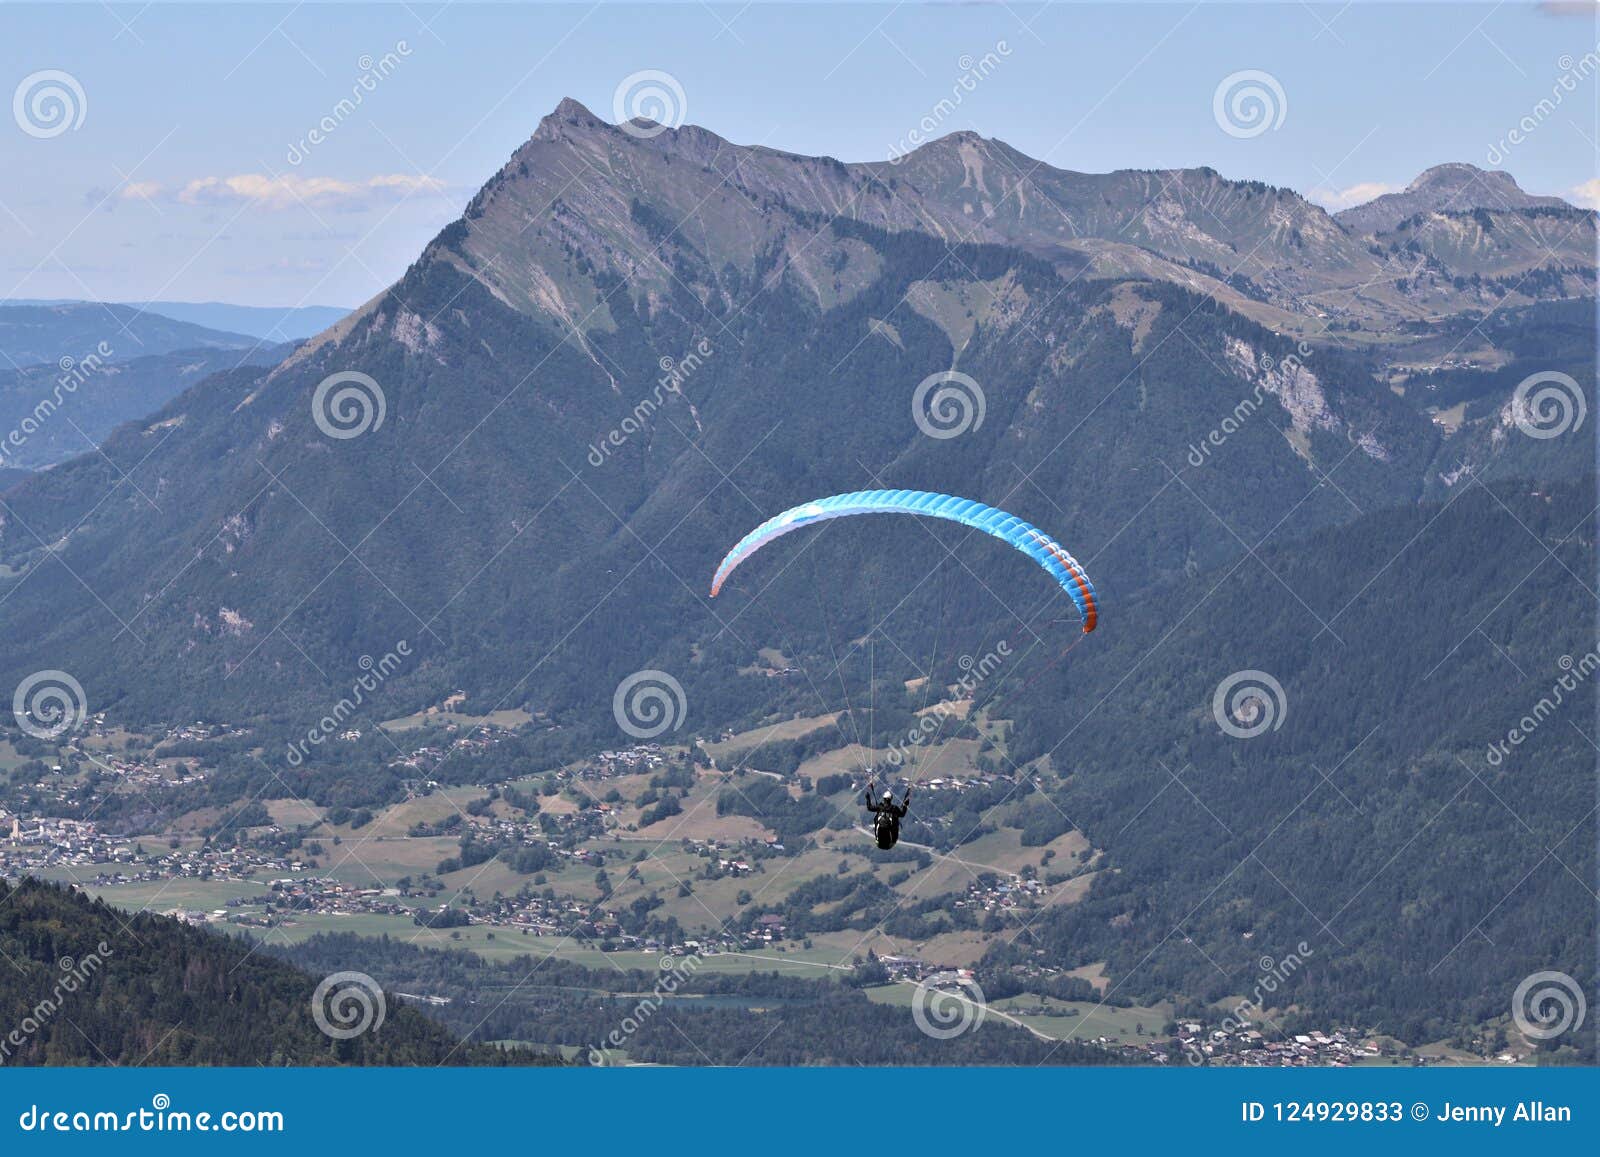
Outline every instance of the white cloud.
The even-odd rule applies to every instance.
[[[1568,190],[1565,196],[1568,200],[1582,207],[1593,209],[1600,209],[1600,178],[1593,178]]]
[[[252,204],[271,210],[288,209],[303,205],[313,208],[362,208],[398,200],[415,193],[435,193],[444,190],[444,183],[426,175],[384,174],[356,180],[288,174],[277,176],[251,173],[228,176],[210,176],[193,179],[180,187],[168,189],[150,181],[127,185],[120,194],[125,199],[165,196],[184,204],[198,206]]]
[[[1382,195],[1398,191],[1397,187],[1383,182],[1361,182],[1343,189],[1316,188],[1307,193],[1307,198],[1333,212],[1335,212],[1368,202]]]

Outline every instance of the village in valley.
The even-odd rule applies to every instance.
[[[633,967],[691,957],[702,967],[827,978],[876,973],[869,998],[900,1004],[919,986],[968,985],[989,946],[1015,940],[1043,910],[1081,898],[1099,868],[1097,852],[1069,828],[1030,844],[1003,822],[942,852],[928,843],[966,802],[1006,798],[1018,772],[992,756],[1004,738],[1001,724],[974,718],[964,738],[935,741],[922,752],[918,789],[931,817],[890,854],[878,853],[861,823],[859,751],[827,751],[788,774],[762,769],[760,742],[774,731],[606,748],[553,769],[452,781],[439,770],[460,758],[491,762],[528,717],[473,718],[442,710],[380,726],[389,770],[401,777],[404,797],[383,808],[323,808],[287,794],[172,817],[160,803],[214,774],[213,745],[250,743],[247,728],[199,721],[134,736],[95,716],[49,756],[10,760],[11,786],[0,800],[0,877],[34,875],[74,885],[130,911],[150,911],[272,944],[295,944],[320,932],[345,931],[473,951],[495,960],[528,953]],[[1269,1017],[1175,1020],[1172,1006],[1141,1008],[1099,1000],[1110,984],[1097,965],[1066,971],[1039,963],[1024,970],[1046,984],[1085,981],[1080,999],[1019,993],[991,1002],[986,1011],[1043,1039],[1091,1042],[1142,1063],[1277,1066],[1431,1062],[1442,1058],[1348,1028],[1285,1033]],[[928,936],[910,926],[841,919],[836,909],[868,895],[900,909],[930,902],[950,917]],[[768,812],[821,808],[798,839]],[[330,741],[354,745],[373,729],[352,724]],[[833,722],[821,717],[779,727],[792,735]],[[138,822],[155,814],[165,821],[148,830]]]

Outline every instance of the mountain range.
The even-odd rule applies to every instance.
[[[608,312],[576,257],[600,258],[639,293],[663,295],[672,287],[669,255],[692,249],[712,268],[748,268],[760,252],[783,252],[786,276],[807,285],[820,308],[829,308],[870,268],[829,274],[846,247],[808,240],[806,221],[843,218],[893,231],[1009,246],[1048,261],[1063,276],[1159,278],[1205,294],[1279,331],[1320,338],[1355,329],[1392,342],[1448,317],[1540,301],[1592,295],[1594,215],[1552,198],[1525,195],[1509,175],[1457,163],[1424,172],[1407,190],[1333,216],[1291,190],[1226,179],[1210,168],[1079,174],[1037,162],[1000,141],[957,132],[891,163],[849,165],[761,148],[739,148],[694,126],[653,136],[618,131],[570,100],[564,101],[467,209],[464,234],[447,246],[509,302],[563,318],[580,330],[609,325]],[[705,235],[664,237],[651,226],[664,221],[666,231],[689,216],[705,223]],[[635,199],[661,215],[633,214]],[[527,256],[523,263],[507,263],[510,251]]]
[[[0,502],[0,636],[11,683],[41,669],[76,673],[92,709],[131,721],[207,718],[288,734],[316,724],[381,654],[407,654],[363,707],[362,725],[451,699],[470,713],[525,707],[554,753],[619,739],[612,692],[633,671],[665,670],[683,685],[693,731],[829,712],[870,728],[877,699],[917,678],[957,679],[960,659],[1011,641],[1021,677],[982,692],[1012,721],[1021,764],[1058,767],[1067,787],[1055,802],[1115,864],[1085,901],[1040,926],[1053,954],[1093,953],[1132,973],[1144,954],[1196,991],[1205,961],[1179,946],[1198,861],[1174,852],[1203,820],[1179,788],[1147,817],[1156,834],[1125,835],[1187,760],[1203,765],[1220,814],[1316,788],[1305,767],[1350,763],[1364,838],[1346,840],[1321,805],[1304,810],[1285,856],[1314,859],[1313,931],[1326,931],[1343,882],[1396,847],[1460,874],[1452,845],[1491,853],[1517,837],[1493,808],[1418,831],[1418,812],[1454,802],[1440,775],[1503,729],[1497,648],[1528,695],[1571,647],[1592,545],[1595,216],[1468,165],[1439,166],[1397,193],[1334,216],[1294,192],[1201,169],[1071,173],[967,132],[934,141],[896,163],[854,164],[735,145],[697,126],[611,125],[565,100],[393,285],[276,364],[229,366],[110,434],[100,448],[17,485]],[[862,519],[789,540],[712,601],[705,588],[721,552],[769,514],[816,496],[879,486],[967,493],[1051,529],[1084,563],[1102,593],[1102,626],[1062,663],[1074,632],[1025,560],[945,528]],[[1427,897],[1351,908],[1352,953],[1335,930],[1322,948],[1346,995],[1404,981],[1411,1015],[1447,934],[1433,927],[1398,957],[1377,951],[1385,921],[1431,910],[1470,930],[1480,896],[1441,898],[1449,875],[1430,874]],[[372,804],[396,789],[392,752],[374,740],[288,768],[258,760],[227,782],[245,798],[276,776],[323,803]],[[1234,671],[1295,672],[1294,738],[1253,748],[1219,742],[1210,693]],[[1182,938],[1242,960],[1256,927],[1284,935],[1305,913],[1253,872]],[[963,374],[966,407],[953,431],[912,410],[922,383]],[[1472,965],[1443,974],[1452,1013],[1505,978],[1474,951]],[[1547,768],[1551,800],[1571,800],[1583,761],[1563,744]],[[1461,709],[1486,729],[1441,728],[1415,714]],[[1531,816],[1536,841],[1555,840],[1565,804]],[[756,658],[776,652],[804,678],[760,678]],[[1518,389],[1535,376],[1568,392],[1535,404]],[[1255,822],[1214,838],[1242,855]],[[1528,911],[1547,918],[1568,900],[1553,888]],[[1357,756],[1375,723],[1401,734]]]
[[[119,303],[105,303],[75,299],[15,299],[0,303],[0,307],[47,307],[51,308],[112,305],[116,309],[126,309],[232,335],[244,335],[270,343],[280,344],[308,338],[334,324],[350,311],[344,308],[323,306],[261,307],[218,302],[141,301]]]
[[[175,319],[132,306],[82,302],[0,305],[0,358],[11,368],[58,363],[67,358],[77,362],[96,354],[103,360],[122,360],[188,350],[249,349],[261,344],[257,338]]]
[[[262,345],[243,348],[221,347],[186,349],[122,359],[102,358],[92,351],[87,358],[31,365],[0,372],[0,430],[7,432],[0,446],[0,464],[15,470],[39,470],[91,451],[117,426],[146,416],[192,386],[214,374],[243,365],[264,366],[274,364],[288,354],[289,346]]]
[[[291,345],[175,319],[140,307],[93,302],[0,303],[0,468],[10,472],[0,478],[0,488],[10,487],[25,476],[14,472],[39,470],[93,450],[114,427],[150,413],[213,373],[243,365],[272,366],[289,353]]]
[[[271,368],[243,366],[219,374],[10,498],[0,555],[18,576],[3,609],[14,663],[97,671],[96,700],[148,715],[204,709],[236,715],[330,683],[356,655],[410,636],[425,656],[392,689],[422,701],[461,685],[472,697],[553,707],[572,701],[565,657],[619,624],[590,610],[598,582],[618,605],[659,605],[661,613],[598,646],[623,674],[672,640],[733,639],[701,588],[719,547],[765,513],[809,495],[883,483],[978,492],[1060,526],[1099,563],[1115,594],[1234,556],[1237,536],[1301,532],[1368,508],[1440,493],[1462,470],[1563,475],[1588,468],[1577,440],[1509,438],[1509,373],[1543,367],[1555,345],[1522,340],[1529,325],[1582,334],[1592,280],[1593,214],[1510,199],[1510,179],[1464,177],[1460,166],[1419,179],[1395,231],[1361,236],[1296,194],[1199,170],[1078,175],[1037,164],[998,142],[957,133],[893,164],[858,166],[733,145],[698,127],[648,133],[607,124],[566,100],[393,287]],[[984,385],[989,419],[969,437],[941,442],[921,436],[906,407],[918,381],[956,365]],[[347,371],[368,375],[381,390],[384,422],[356,439],[329,438],[310,412],[319,382]],[[1272,395],[1275,411],[1230,438],[1231,466],[1189,469],[1198,502],[1174,502],[1170,474],[1247,397]],[[587,455],[655,394],[655,417],[594,468]],[[661,391],[662,361],[683,360],[703,343],[712,351],[677,390]],[[858,574],[834,580],[844,606],[867,602]],[[64,599],[49,575],[65,565],[77,576]],[[895,529],[897,544],[929,546],[925,531]],[[1119,529],[1145,509],[1140,534]]]

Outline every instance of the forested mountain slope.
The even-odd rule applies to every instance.
[[[14,885],[0,882],[0,950],[8,966],[0,970],[0,1011],[12,1035],[0,1041],[0,1063],[15,1065],[364,1065],[540,1063],[546,1057],[457,1044],[450,1034],[399,1001],[383,998],[384,1015],[366,1017],[371,1030],[337,1040],[320,1030],[311,1010],[318,979],[240,942],[187,926],[174,919],[146,914],[129,915],[59,886],[26,880]],[[331,1021],[339,1030],[356,1020]]]
[[[1597,673],[1593,478],[1573,483],[1474,483],[1445,503],[1377,513],[1237,562],[1232,582],[1216,571],[1147,593],[1123,609],[1122,629],[1009,699],[1018,720],[1011,755],[1019,763],[1046,756],[1053,771],[1070,777],[1054,800],[1111,860],[1084,902],[1048,913],[1018,945],[1069,965],[1106,958],[1124,996],[1183,991],[1218,999],[1249,989],[1261,957],[1280,958],[1305,942],[1311,951],[1279,1007],[1297,1002],[1346,1023],[1386,1024],[1401,1039],[1425,1042],[1503,1014],[1517,981],[1553,962],[1593,982]],[[1225,732],[1219,712],[1247,736]]]
[[[1421,497],[1447,469],[1444,434],[1417,396],[1397,397],[1362,350],[1292,343],[1231,311],[1223,300],[1154,280],[1106,278],[1039,248],[1039,204],[1022,191],[975,212],[972,152],[1004,147],[952,136],[887,171],[737,147],[694,127],[644,138],[565,103],[394,287],[272,370],[247,366],[214,376],[88,456],[21,486],[0,514],[6,671],[81,670],[94,705],[141,718],[294,716],[346,685],[355,660],[407,642],[413,657],[385,686],[399,714],[462,688],[474,705],[602,712],[618,677],[648,664],[687,667],[713,717],[752,709],[763,690],[720,677],[789,629],[743,607],[763,588],[740,586],[713,607],[705,582],[724,546],[768,513],[813,495],[878,485],[954,490],[1017,510],[1089,557],[1112,605],[1151,582],[1232,559],[1240,549]],[[829,571],[830,612],[855,637],[887,589],[911,592],[892,626],[911,655],[928,651],[945,593],[918,583],[953,540],[913,526],[829,531],[806,563]],[[1035,173],[1080,231],[1157,242],[1135,177]],[[911,414],[918,383],[953,366],[977,381],[985,415],[957,438],[928,437]],[[1292,235],[1268,231],[1249,241],[1313,269],[1360,262],[1342,226],[1299,201]],[[1556,476],[1584,468],[1574,440],[1504,439],[1502,429],[1475,451],[1473,469],[1490,472],[1509,453],[1524,476]],[[1000,579],[953,592],[954,611],[1014,630],[1031,615]],[[1269,194],[1222,181],[1226,199],[1205,202],[1220,246],[1245,246],[1245,218],[1221,209]],[[768,606],[804,607],[817,586],[807,570],[774,573]],[[350,374],[365,375],[366,410],[350,408],[359,436],[323,411]],[[853,564],[866,534],[889,540],[867,568]],[[1002,238],[1022,248],[952,243],[969,216],[973,239]],[[1479,404],[1509,404],[1501,382]]]

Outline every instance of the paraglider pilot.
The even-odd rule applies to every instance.
[[[865,802],[868,810],[874,814],[874,832],[879,850],[887,850],[893,848],[898,840],[900,832],[900,819],[907,814],[912,788],[908,785],[902,802],[896,805],[892,790],[885,790],[880,798],[877,797],[875,781],[869,781]]]

